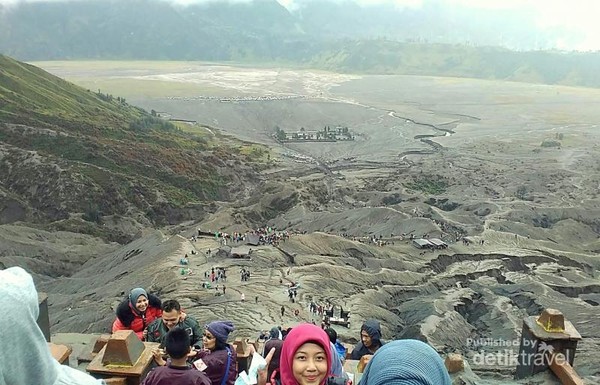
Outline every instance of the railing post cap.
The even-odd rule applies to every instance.
[[[537,324],[541,326],[546,332],[558,332],[563,333],[565,330],[565,319],[563,313],[556,309],[547,308],[549,309],[545,309],[537,319]]]

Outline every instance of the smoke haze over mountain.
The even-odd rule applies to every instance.
[[[340,37],[382,37],[404,41],[412,33],[411,40],[459,44],[500,46],[520,50],[557,49],[564,50],[594,51],[600,49],[600,25],[595,21],[596,15],[600,14],[600,2],[592,0],[575,0],[571,1],[555,0],[546,1],[542,0],[488,0],[484,1],[466,0],[276,0],[294,16],[309,25],[326,22],[331,24],[333,32],[339,32]],[[183,6],[196,6],[200,4],[209,4],[214,7],[233,3],[272,2],[268,0],[152,0]],[[0,0],[0,6],[12,8],[24,3],[61,3],[65,0]],[[422,21],[430,20],[430,24],[420,24],[418,30],[407,21],[407,15]],[[349,36],[344,29],[352,30],[354,35]],[[70,2],[88,2],[91,0],[73,0]],[[110,7],[115,3],[106,1],[106,6]]]

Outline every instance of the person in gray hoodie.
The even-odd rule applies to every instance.
[[[101,385],[105,383],[71,367],[61,364],[53,358],[43,333],[36,322],[39,314],[38,296],[31,275],[19,267],[12,267],[5,270],[0,270],[0,306],[5,312],[0,319],[0,329],[2,333],[0,340],[0,384],[21,385]]]
[[[370,319],[365,321],[361,328],[361,341],[356,345],[351,354],[351,360],[360,360],[361,357],[365,355],[373,355],[384,343],[381,339],[382,335],[381,334],[380,323],[376,320]]]

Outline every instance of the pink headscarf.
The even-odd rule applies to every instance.
[[[294,355],[300,346],[308,342],[315,343],[323,348],[325,352],[327,363],[327,374],[320,385],[324,385],[331,370],[331,360],[330,341],[326,333],[321,328],[311,324],[305,323],[295,327],[289,332],[284,341],[281,352],[279,372],[282,385],[299,385],[293,374],[292,368]]]

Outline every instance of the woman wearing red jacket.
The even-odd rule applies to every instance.
[[[113,323],[112,328],[113,333],[119,330],[133,330],[140,340],[144,340],[147,326],[156,319],[162,316],[161,301],[158,297],[152,294],[148,295],[144,289],[140,288],[134,288],[130,293],[127,299],[118,305],[116,312],[117,317]]]

